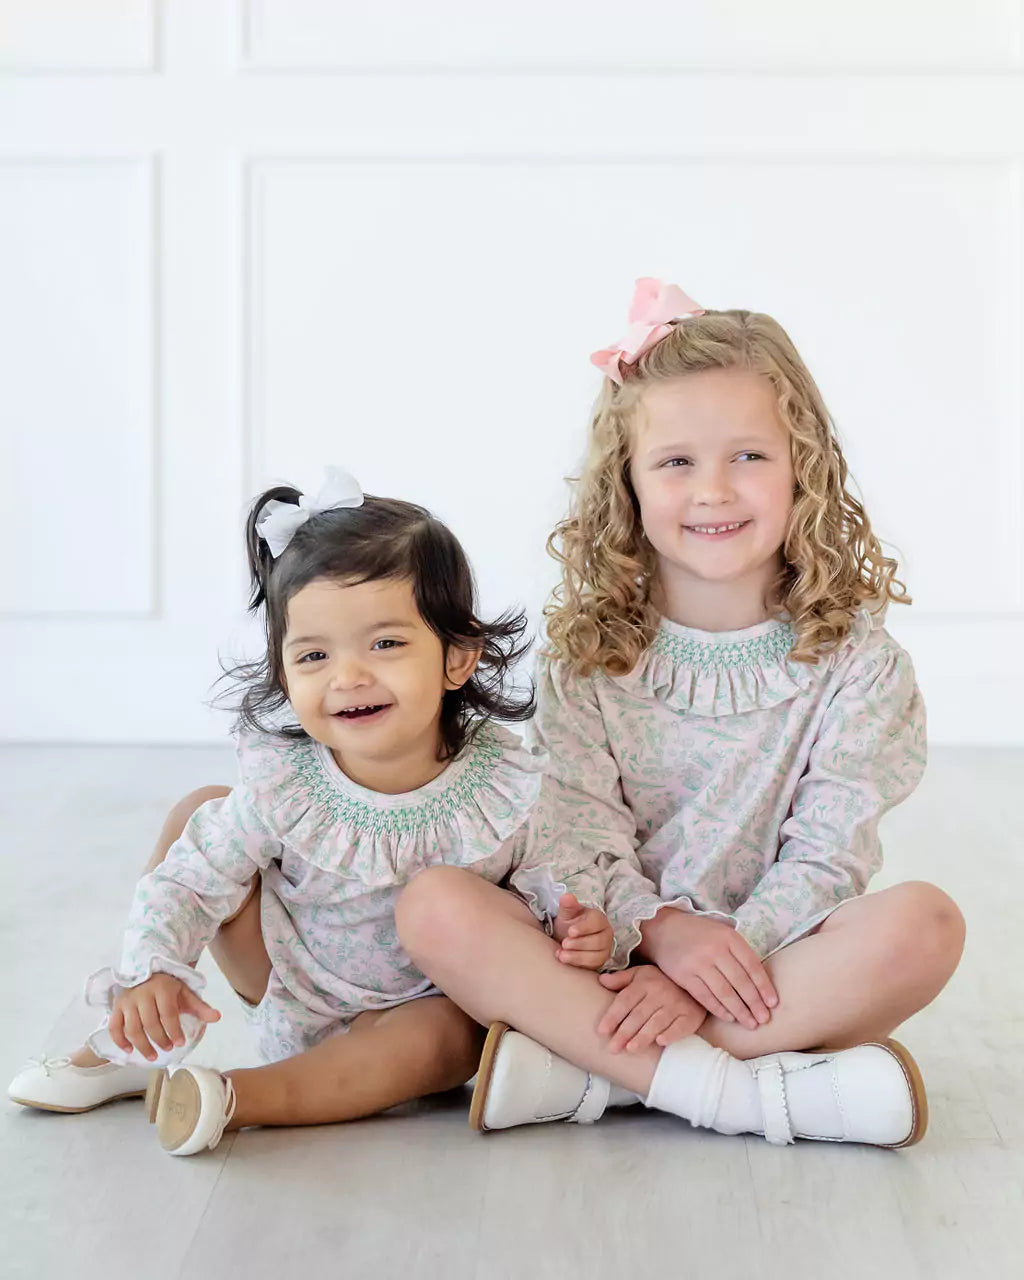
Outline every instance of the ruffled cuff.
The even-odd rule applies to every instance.
[[[560,897],[569,891],[564,882],[556,881],[550,865],[544,865],[516,871],[510,879],[511,887],[526,903],[536,918],[544,923],[549,932],[551,921],[557,916]]]
[[[697,908],[688,896],[665,900],[652,895],[636,895],[618,908],[613,923],[615,938],[613,953],[607,969],[624,969],[629,965],[632,954],[642,941],[641,924],[655,917],[662,908],[673,908],[688,914],[697,915],[719,920],[735,928],[737,923],[732,916],[722,912]]]
[[[664,904],[656,895],[638,894],[617,905],[614,917],[611,921],[613,926],[614,938],[612,955],[605,967],[607,971],[621,970],[629,966],[631,955],[642,941],[641,924],[655,916]]]
[[[95,972],[85,982],[85,1000],[88,1005],[103,1008],[108,1015],[115,999],[127,989],[138,985],[155,974],[163,972],[180,980],[198,995],[206,985],[205,977],[179,961],[159,956],[150,957],[145,971],[117,971],[108,967]],[[86,1039],[86,1045],[100,1057],[117,1064],[154,1068],[175,1065],[188,1055],[205,1033],[205,1022],[185,1011],[179,1016],[185,1043],[167,1050],[154,1046],[156,1059],[146,1059],[136,1048],[127,1053],[113,1041],[109,1033],[107,1016]]]
[[[118,970],[108,967],[91,974],[85,983],[85,1001],[87,1005],[111,1011],[114,1000],[126,990],[139,985],[158,973],[165,973],[181,981],[195,994],[201,994],[206,985],[206,978],[188,965],[168,957],[157,955],[149,958],[144,968]]]
[[[584,868],[577,872],[566,874],[563,870],[564,880],[556,880],[551,863],[516,870],[509,879],[510,889],[521,897],[536,918],[541,922],[547,935],[553,937],[553,923],[558,914],[560,899],[566,893],[573,893],[582,907],[604,910],[603,893],[599,885],[593,883],[594,877],[586,874],[593,868]]]

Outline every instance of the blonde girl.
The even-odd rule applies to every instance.
[[[493,1023],[473,1111],[478,1127],[494,1128],[552,1118],[593,1119],[611,1102],[637,1101],[722,1132],[760,1132],[775,1143],[801,1137],[903,1147],[922,1137],[928,1117],[924,1087],[915,1061],[889,1033],[938,994],[959,962],[965,926],[953,901],[932,884],[909,883],[864,896],[881,860],[877,821],[916,787],[925,765],[925,713],[909,657],[883,628],[886,606],[909,600],[849,483],[843,452],[820,393],[786,332],[769,316],[747,311],[703,311],[675,286],[640,280],[626,338],[592,357],[606,375],[591,423],[588,454],[571,510],[548,544],[562,566],[562,583],[547,611],[549,651],[540,668],[535,736],[551,757],[532,827],[535,852],[573,845],[590,863],[573,890],[605,908],[616,930],[612,971],[598,977],[550,964],[551,944],[512,897],[447,868],[422,876],[398,904],[399,933],[426,973],[476,1019]]]

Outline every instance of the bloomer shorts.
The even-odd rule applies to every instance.
[[[317,990],[308,975],[297,971],[294,979],[300,991],[308,987],[308,1001],[299,997],[285,981],[289,966],[286,958],[283,969],[267,947],[271,966],[266,990],[258,1003],[253,1004],[237,992],[244,1015],[255,1036],[257,1052],[265,1063],[277,1062],[303,1053],[335,1035],[346,1033],[354,1020],[363,1012],[381,1012],[424,996],[442,994],[420,974],[419,980],[407,994],[387,994],[348,986],[352,1001]],[[262,875],[254,880],[243,903],[225,924],[238,918],[257,894],[261,893],[260,926],[265,940],[267,936],[266,891]],[[339,987],[348,985],[339,980]]]
[[[239,1000],[246,1019],[256,1039],[258,1053],[265,1063],[280,1061],[300,1054],[334,1035],[347,1032],[352,1022],[363,1010],[357,1009],[338,1015],[329,1016],[312,1011],[302,1004],[282,982],[276,970],[272,968],[266,991],[258,1004],[254,1005],[239,995]]]
[[[260,1057],[267,1064],[293,1057],[312,1048],[333,1036],[346,1033],[355,1019],[367,1009],[356,1008],[329,1015],[310,1010],[285,986],[276,970],[272,968],[264,997],[255,1005],[239,996],[244,1015],[255,1036]],[[373,1012],[382,1012],[391,1007],[427,996],[442,994],[435,987]]]

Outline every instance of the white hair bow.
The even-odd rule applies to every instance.
[[[338,508],[356,508],[363,504],[364,496],[358,481],[346,471],[337,467],[327,467],[325,481],[316,497],[300,496],[298,505],[277,500],[267,502],[256,524],[256,532],[267,544],[272,556],[276,558],[285,550],[295,533],[312,515]]]

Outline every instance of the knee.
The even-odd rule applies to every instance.
[[[911,963],[923,964],[930,970],[943,970],[947,977],[955,969],[962,955],[965,937],[965,923],[962,913],[951,897],[935,885],[925,882],[909,882],[892,889],[893,894],[897,895],[891,928],[893,947],[899,954],[895,957],[902,966]]]
[[[395,907],[396,928],[402,945],[414,960],[423,955],[433,953],[439,947],[449,951],[465,928],[474,876],[463,869],[447,866],[437,866],[425,869],[416,875],[401,892]]]

